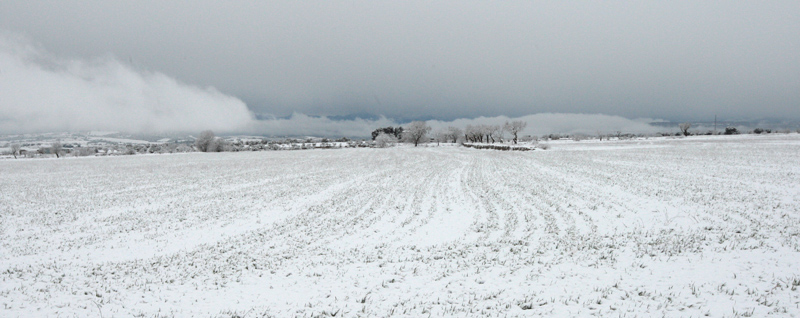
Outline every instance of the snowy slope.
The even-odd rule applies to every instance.
[[[321,150],[286,152],[201,153],[59,160],[7,160],[0,162],[2,213],[0,242],[0,317],[60,316],[149,317],[160,316],[343,317],[570,316],[731,316],[800,315],[800,135],[747,136],[602,142],[553,142],[550,151],[510,152],[447,147]]]

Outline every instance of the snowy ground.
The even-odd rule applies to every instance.
[[[0,317],[102,317],[267,317],[510,316],[699,317],[800,316],[800,134],[760,136],[724,136],[601,142],[556,141],[547,151],[511,152],[445,147],[155,155],[0,161]]]

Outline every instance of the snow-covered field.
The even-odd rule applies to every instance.
[[[355,317],[602,316],[607,317],[800,316],[800,134],[760,136],[724,136],[601,142],[552,141],[549,151],[510,152],[449,147],[319,150],[284,152],[204,153],[51,159],[3,160],[0,164],[0,317],[238,317]]]

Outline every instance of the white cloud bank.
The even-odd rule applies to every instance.
[[[521,120],[529,123],[521,135],[541,135],[553,133],[569,134],[574,133],[583,133],[591,135],[599,133],[605,134],[619,131],[627,133],[649,133],[669,130],[662,127],[655,127],[648,124],[659,120],[647,119],[628,119],[623,117],[598,114],[542,113],[513,118],[503,116],[456,119],[452,121],[431,120],[426,122],[432,127],[434,131],[452,126],[463,128],[469,125],[485,124],[490,125],[501,125],[507,121]],[[351,120],[334,120],[324,117],[317,117],[309,116],[299,113],[294,113],[290,118],[277,118],[257,121],[248,129],[250,133],[278,136],[325,136],[329,137],[346,136],[350,137],[369,136],[374,129],[390,126],[401,126],[406,125],[384,117],[374,120],[355,119]]]
[[[493,117],[480,117],[472,119],[458,119],[449,122],[437,121],[428,121],[429,125],[434,129],[443,129],[449,126],[454,126],[462,128],[468,125],[484,124],[495,125],[501,125],[507,121],[514,121],[518,120],[527,122],[527,128],[522,131],[522,135],[541,135],[553,133],[567,134],[576,133],[582,133],[592,135],[600,133],[604,134],[619,131],[627,133],[649,133],[663,131],[665,129],[649,125],[650,122],[655,122],[659,120],[647,119],[630,119],[618,116],[599,114],[546,113],[542,113],[513,118],[503,116]]]
[[[325,117],[320,117],[310,116],[300,113],[294,113],[290,118],[277,118],[261,120],[255,122],[249,127],[248,132],[254,134],[261,134],[273,136],[304,136],[349,137],[363,137],[370,136],[371,132],[378,128],[390,126],[401,126],[393,120],[382,117],[376,120],[370,120],[357,118],[352,120],[335,120]]]
[[[200,88],[185,84],[161,73],[137,70],[111,57],[92,60],[66,59],[55,57],[38,48],[22,37],[0,31],[0,134],[103,130],[137,133],[194,132],[210,129],[218,133],[245,133],[278,136],[329,136],[367,137],[376,128],[403,125],[384,116],[376,120],[357,119],[351,120],[338,120],[295,113],[290,117],[257,121],[242,100],[221,93],[213,88]],[[435,130],[451,126],[464,127],[471,124],[501,124],[510,120],[522,120],[529,123],[523,135],[539,135],[551,133],[567,133],[652,132],[658,129],[647,124],[651,119],[632,119],[599,114],[542,113],[515,118],[502,116],[444,121],[433,120],[428,122]]]
[[[65,131],[110,130],[145,133],[178,132],[191,132],[209,129],[222,132],[239,130],[252,124],[253,116],[241,100],[221,93],[213,88],[202,89],[185,84],[158,72],[138,71],[110,57],[88,61],[53,57],[21,37],[0,32],[0,133],[15,133]]]

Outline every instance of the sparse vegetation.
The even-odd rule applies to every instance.
[[[445,132],[445,136],[447,140],[452,142],[453,143],[457,143],[459,139],[462,135],[463,133],[462,129],[453,126],[449,126]]]
[[[430,127],[423,121],[416,121],[409,124],[403,132],[403,138],[406,142],[413,143],[415,147],[426,140],[427,134],[431,131],[431,127]]]
[[[517,145],[518,138],[518,134],[522,131],[527,127],[527,122],[521,121],[514,121],[510,122],[506,122],[504,125],[504,130],[509,132],[513,137],[513,143]]]
[[[195,145],[200,152],[214,152],[219,146],[214,142],[217,138],[214,133],[210,130],[205,130],[200,133],[195,142]]]
[[[403,127],[397,126],[399,127],[394,127],[388,126],[390,127],[380,128],[375,130],[371,133],[372,137],[372,140],[376,140],[377,137],[381,134],[387,134],[393,136],[394,138],[399,140],[402,136],[404,130]]]
[[[375,146],[378,148],[385,148],[394,146],[397,142],[397,139],[394,135],[385,133],[380,133],[375,139]]]
[[[689,136],[689,130],[691,126],[691,123],[687,122],[685,122],[678,125],[684,137],[685,136]]]
[[[57,158],[60,158],[61,153],[63,150],[62,144],[60,140],[56,141],[51,144],[51,150],[53,154],[55,154]]]
[[[486,149],[506,151],[529,151],[534,150],[534,147],[524,146],[509,145],[481,144],[464,143],[463,146],[465,147],[479,149]]]
[[[16,159],[18,154],[19,154],[21,147],[21,145],[17,143],[13,143],[10,145],[10,149],[11,153],[14,157]]]

